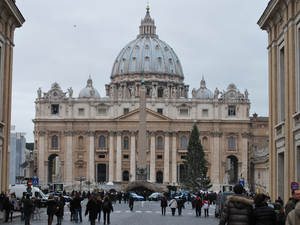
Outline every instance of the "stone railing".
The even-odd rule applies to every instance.
[[[300,112],[299,112],[293,115],[293,121],[294,127],[293,125],[294,128],[299,127],[300,127]]]
[[[284,128],[285,128],[284,124],[285,126],[284,122],[281,122],[281,123],[275,126],[275,136],[278,136],[284,134]]]
[[[96,148],[96,152],[99,153],[107,153],[108,152],[108,148]]]

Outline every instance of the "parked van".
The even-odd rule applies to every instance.
[[[221,219],[221,215],[223,210],[224,204],[228,196],[233,195],[234,195],[234,192],[230,191],[228,192],[221,192],[217,195],[215,211],[215,216],[216,218],[220,217]]]
[[[14,192],[15,192],[16,196],[17,199],[21,199],[24,193],[27,193],[27,186],[25,185],[11,185],[9,191],[10,194]],[[47,197],[45,195],[40,189],[36,187],[32,187],[31,194],[32,197],[34,197],[38,196],[41,200],[42,207],[45,206],[46,200],[47,202]]]

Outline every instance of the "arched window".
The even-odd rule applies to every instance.
[[[234,150],[235,148],[235,138],[234,137],[230,137],[229,140],[229,150]]]
[[[54,136],[53,134],[51,142],[51,147],[54,148],[58,148],[58,138],[55,134]]]
[[[126,135],[124,138],[124,149],[128,149],[129,147],[129,139]]]
[[[207,137],[203,137],[202,142],[203,148],[207,148],[208,141]]]
[[[158,137],[157,140],[157,149],[162,149],[162,137]]]
[[[79,148],[83,148],[83,138],[81,135],[78,139],[78,146]]]
[[[123,174],[123,181],[129,181],[129,172],[128,171],[124,171]]]
[[[102,134],[99,138],[99,148],[105,148],[105,138]]]
[[[36,150],[38,147],[38,143],[36,139],[34,147]]]
[[[186,136],[182,136],[181,139],[181,149],[186,149],[187,147],[187,137]]]
[[[156,182],[159,183],[163,183],[163,173],[160,171],[159,170],[156,174]]]

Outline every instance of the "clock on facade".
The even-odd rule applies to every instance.
[[[232,91],[228,93],[228,97],[231,99],[234,99],[236,97],[236,93]]]

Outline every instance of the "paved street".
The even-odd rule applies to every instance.
[[[128,204],[117,204],[113,204],[114,211],[111,215],[111,225],[116,224],[120,225],[124,224],[137,225],[151,225],[162,224],[166,225],[170,224],[174,225],[185,224],[197,224],[203,223],[207,225],[217,225],[220,220],[214,217],[214,205],[210,206],[209,217],[205,218],[203,214],[203,209],[201,217],[195,217],[195,210],[192,210],[191,204],[186,204],[186,209],[183,209],[183,215],[179,217],[176,211],[176,216],[172,216],[171,211],[168,206],[167,211],[165,216],[161,216],[161,211],[160,202],[155,202],[143,201],[141,202],[135,202],[134,207],[132,213],[129,209]],[[45,211],[43,207],[42,220],[31,220],[31,225],[40,224],[38,225],[47,224],[47,216]],[[70,214],[69,209],[65,206],[65,215],[62,224],[67,225],[76,224],[70,221]],[[82,202],[83,210],[83,224],[89,224],[87,217],[84,217],[84,213],[85,207],[87,200]],[[24,225],[24,222],[19,220],[21,218],[14,218],[13,222],[10,222],[6,224]],[[56,216],[52,224],[55,225],[56,223]],[[103,224],[103,217],[101,219],[101,224]],[[96,224],[100,224],[100,223],[96,222]]]

